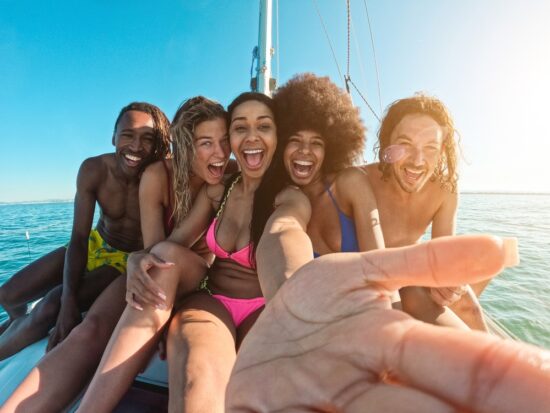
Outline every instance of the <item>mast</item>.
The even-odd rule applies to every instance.
[[[251,80],[251,90],[262,93],[270,96],[275,87],[275,79],[271,77],[271,63],[274,52],[272,45],[272,0],[260,0],[259,26],[258,35],[258,44],[254,49],[253,56],[257,63],[255,71],[255,76]]]

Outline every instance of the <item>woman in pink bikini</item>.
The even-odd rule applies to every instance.
[[[83,400],[79,411],[107,412],[112,410],[150,354],[163,326],[167,323],[175,300],[193,290],[208,270],[208,278],[204,285],[204,291],[192,294],[183,302],[170,325],[168,340],[170,411],[223,411],[225,389],[236,355],[236,349],[260,312],[264,302],[251,254],[250,239],[250,223],[254,193],[271,161],[277,144],[276,128],[271,99],[264,95],[248,92],[237,97],[229,107],[229,132],[231,149],[242,171],[228,180],[227,185],[210,185],[202,188],[188,215],[174,230],[167,241],[156,244],[148,255],[134,256],[140,270],[147,270],[165,296],[164,303],[156,306],[144,305],[142,311],[127,307],[111,339],[98,369]],[[208,246],[217,257],[209,270],[204,261],[188,249],[206,229]],[[166,263],[159,266],[159,258]]]

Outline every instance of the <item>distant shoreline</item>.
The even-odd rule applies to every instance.
[[[527,195],[546,196],[550,196],[550,192],[532,192],[510,191],[480,191],[466,190],[460,192],[460,195]],[[0,206],[15,205],[22,205],[43,204],[66,203],[71,203],[75,200],[71,199],[49,199],[47,200],[21,201],[0,201]]]
[[[47,199],[49,200],[45,200],[23,201],[0,201],[0,206],[11,205],[17,205],[38,204],[43,204],[64,203],[71,203],[75,200],[73,199]]]

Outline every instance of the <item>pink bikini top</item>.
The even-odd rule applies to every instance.
[[[226,202],[234,186],[240,179],[240,174],[232,183],[220,207],[216,216],[211,223],[206,234],[206,242],[210,250],[216,257],[224,259],[230,259],[243,266],[244,267],[253,269],[255,267],[254,263],[250,261],[251,244],[249,244],[237,251],[233,252],[228,252],[217,243],[215,236],[216,226],[218,219],[222,212]]]

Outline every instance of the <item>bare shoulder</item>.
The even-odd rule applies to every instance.
[[[362,196],[372,196],[373,192],[370,181],[369,181],[367,172],[361,167],[349,167],[338,173],[334,180],[336,192],[337,192],[339,197],[343,199],[353,198],[359,195]]]
[[[96,186],[103,182],[107,175],[112,165],[114,165],[114,154],[104,154],[97,156],[88,158],[81,163],[78,174],[78,186]]]
[[[276,197],[275,196],[274,206],[277,207],[283,204],[291,203],[296,204],[309,204],[309,200],[305,194],[303,193],[301,189],[295,186],[291,185],[292,186],[288,186],[278,193]]]
[[[344,169],[337,174],[335,178],[335,183],[340,187],[348,186],[358,184],[360,185],[367,181],[367,172],[361,167],[349,167]]]
[[[143,178],[156,179],[165,178],[166,174],[166,168],[170,165],[171,167],[171,159],[166,164],[164,159],[153,163],[147,166],[142,175],[142,180]]]

